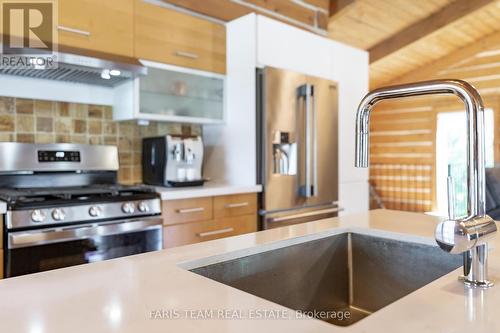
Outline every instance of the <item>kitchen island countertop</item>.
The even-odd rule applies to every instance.
[[[250,193],[262,192],[262,185],[236,185],[224,183],[208,182],[202,186],[188,187],[179,187],[175,188],[169,187],[156,187],[156,191],[161,195],[162,200],[167,200],[186,199],[215,196]]]
[[[466,288],[456,279],[462,269],[455,270],[347,328],[335,326],[313,319],[203,319],[201,312],[192,312],[189,320],[182,316],[176,318],[175,311],[232,310],[246,311],[256,309],[292,311],[281,306],[192,273],[188,269],[346,232],[353,232],[434,245],[433,233],[438,218],[421,214],[380,210],[301,224],[144,254],[13,278],[0,281],[0,332],[74,332],[201,332],[413,332],[500,332],[500,318],[497,311],[500,306],[500,269],[499,237],[493,240],[489,267],[491,277],[498,285],[486,291]]]

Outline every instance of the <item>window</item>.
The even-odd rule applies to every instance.
[[[449,174],[453,179],[455,190],[455,204],[454,211],[456,217],[466,215],[467,207],[467,200],[466,147],[467,143],[466,120],[466,113],[462,111],[460,112],[447,112],[438,114],[437,123],[436,148],[436,169],[437,205],[439,215],[447,216],[448,203],[447,200],[447,178]],[[485,109],[485,157],[486,167],[492,167],[494,164],[494,118],[492,109]]]

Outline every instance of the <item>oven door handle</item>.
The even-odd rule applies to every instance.
[[[64,242],[85,239],[102,236],[106,236],[129,233],[161,228],[162,226],[162,219],[158,217],[153,217],[134,220],[128,220],[117,223],[93,224],[88,224],[84,225],[50,229],[12,232],[8,234],[8,248],[10,249]]]

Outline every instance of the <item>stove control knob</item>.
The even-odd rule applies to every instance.
[[[100,207],[96,206],[91,206],[89,209],[89,215],[93,217],[98,217],[100,216],[102,212]]]
[[[56,221],[62,221],[65,219],[66,215],[65,211],[63,209],[57,208],[55,209],[53,209],[51,214],[53,219]]]
[[[131,202],[127,202],[122,205],[122,211],[127,214],[131,214],[135,212],[135,207],[133,203]]]
[[[44,222],[46,218],[46,214],[43,210],[37,209],[36,209],[32,211],[31,215],[31,219],[32,221],[37,223]]]
[[[149,212],[150,208],[147,202],[146,201],[142,201],[140,202],[139,202],[138,206],[138,210],[141,212],[146,213],[144,212]]]

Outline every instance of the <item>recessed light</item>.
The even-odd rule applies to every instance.
[[[109,71],[109,74],[112,76],[117,76],[121,75],[121,71],[117,69],[113,69]]]
[[[106,69],[103,69],[101,73],[101,78],[104,79],[108,80],[111,79],[110,70]]]

